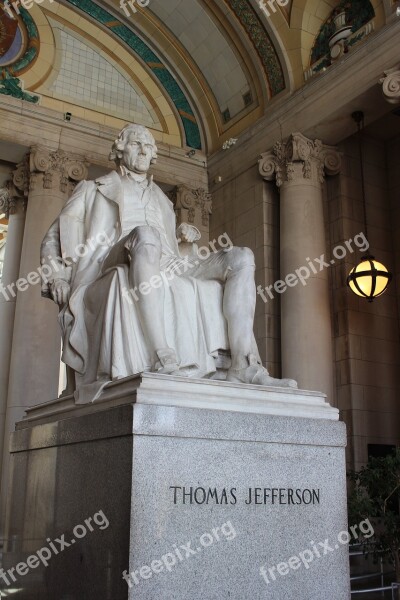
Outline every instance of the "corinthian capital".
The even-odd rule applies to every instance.
[[[5,213],[7,220],[11,214],[16,214],[19,203],[25,211],[29,190],[29,162],[28,155],[26,155],[23,160],[19,163],[11,174],[11,179],[6,182],[2,188],[0,188],[0,213]]]
[[[293,133],[286,142],[277,142],[272,150],[261,155],[259,162],[259,171],[262,177],[267,180],[275,180],[278,187],[289,181],[301,179],[323,183],[326,175],[334,175],[340,172],[341,164],[341,156],[335,147],[325,145],[319,140],[311,140],[299,133]]]
[[[389,103],[396,104],[400,102],[400,69],[397,67],[385,71],[385,77],[381,78],[380,82],[382,85],[382,91],[385,98]]]
[[[184,185],[178,185],[169,195],[174,207],[177,217],[177,224],[184,222],[196,225],[201,229],[208,229],[209,225],[209,217],[212,212],[212,195],[204,188],[191,189]]]
[[[53,150],[40,146],[32,146],[30,155],[31,189],[39,182],[42,184],[43,189],[57,189],[63,193],[72,191],[73,187],[87,176],[89,164],[83,156],[77,155],[60,150]]]

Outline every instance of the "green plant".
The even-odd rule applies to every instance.
[[[350,490],[348,502],[349,516],[349,523],[358,523],[365,519],[369,519],[374,528],[374,537],[367,539],[360,538],[366,556],[371,555],[376,562],[381,557],[393,563],[396,574],[396,581],[400,583],[400,514],[399,510],[400,502],[400,449],[396,449],[392,454],[382,458],[371,458],[366,466],[357,471],[353,471],[348,474],[350,482]]]

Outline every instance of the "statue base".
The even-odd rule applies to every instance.
[[[11,439],[11,480],[7,522],[8,538],[2,565],[11,587],[19,589],[18,600],[147,600],[228,599],[321,600],[349,600],[348,548],[340,534],[346,532],[345,427],[321,393],[187,379],[145,373],[109,385],[97,403],[76,406],[70,396],[30,409]]]

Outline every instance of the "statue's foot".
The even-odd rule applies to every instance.
[[[179,367],[178,360],[176,354],[174,350],[169,348],[164,348],[155,352],[159,360],[155,363],[155,371],[159,373],[166,374],[175,374],[179,371]]]
[[[159,360],[155,363],[155,371],[161,374],[175,375],[180,376],[184,376],[180,370],[178,360],[176,354],[174,350],[169,348],[164,348],[156,351],[157,356]]]
[[[237,383],[242,383],[267,386],[297,388],[297,381],[290,379],[280,379],[270,376],[267,370],[259,363],[254,355],[250,355],[247,357],[249,364],[249,366],[239,369],[229,369],[227,374],[226,381]]]

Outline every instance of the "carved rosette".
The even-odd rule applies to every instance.
[[[43,189],[48,189],[57,190],[62,193],[71,193],[77,183],[87,177],[89,163],[82,156],[76,155],[59,150],[53,151],[40,146],[35,146],[31,148],[30,159],[31,185],[31,190],[33,190],[37,184],[42,185]]]
[[[335,175],[340,172],[341,164],[341,156],[335,147],[326,146],[319,140],[311,140],[299,133],[293,133],[286,142],[277,142],[272,150],[261,155],[259,161],[259,171],[261,176],[268,181],[276,180],[276,186],[281,187],[284,183],[300,179],[323,183],[326,175]]]
[[[5,214],[7,219],[12,215],[16,213],[18,209],[18,203],[20,203],[25,211],[29,192],[29,160],[27,154],[22,161],[17,166],[15,170],[11,174],[11,179],[5,183],[4,187],[0,189],[0,213]]]
[[[382,85],[382,91],[385,98],[389,103],[396,104],[400,103],[400,70],[396,67],[385,72],[385,77],[381,78],[380,82]]]
[[[200,229],[208,231],[209,225],[209,217],[212,212],[212,196],[203,188],[191,189],[184,185],[178,185],[173,191],[168,194],[174,205],[174,209],[177,217],[177,226],[185,222],[194,225]]]
[[[27,154],[21,162],[17,166],[13,173],[13,178],[12,183],[16,190],[18,190],[19,196],[22,196],[25,200],[24,199],[25,205],[27,200],[29,192],[30,179],[29,162],[29,155]]]
[[[10,185],[8,181],[3,188],[0,188],[0,214],[5,214],[6,218],[9,219],[9,215],[15,213],[16,207],[16,203],[10,192]]]
[[[6,219],[10,219],[10,215],[16,214],[18,209],[18,205],[20,202],[24,210],[26,210],[26,197],[22,195],[18,189],[16,189],[11,180],[5,184],[4,188],[0,188],[0,214],[5,214]]]

